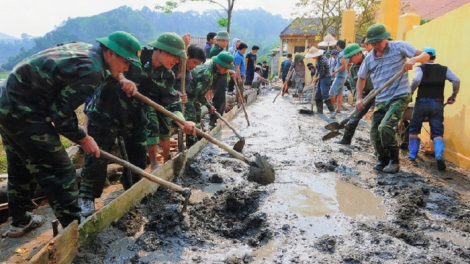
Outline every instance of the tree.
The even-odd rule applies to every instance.
[[[225,11],[227,16],[226,18],[222,16],[219,14],[220,18],[217,22],[220,27],[227,27],[227,32],[231,33],[230,32],[231,23],[232,17],[232,12],[234,7],[235,1],[236,0],[226,0],[227,4],[226,6],[225,6],[219,2],[221,1],[210,0],[179,0],[179,2],[171,1],[166,1],[165,5],[157,5],[156,4],[155,9],[164,11],[166,13],[170,13],[175,9],[181,4],[183,4],[187,2],[206,2],[210,4],[214,4],[219,6],[220,7]]]
[[[342,13],[346,10],[352,9],[356,11],[356,32],[361,34],[365,33],[365,29],[373,23],[377,13],[377,6],[380,0],[299,0],[295,7],[304,10],[300,15],[302,17],[313,18],[317,21],[316,26],[322,39],[327,33],[334,33],[328,31],[334,31],[338,38],[340,38],[339,31],[340,33],[342,18]]]

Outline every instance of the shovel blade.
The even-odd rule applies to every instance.
[[[245,139],[243,138],[241,138],[233,147],[234,150],[240,153],[241,153],[245,144]]]
[[[330,132],[324,136],[322,138],[323,141],[326,141],[335,137],[341,135],[341,133],[337,131],[332,131]]]
[[[325,126],[325,129],[332,131],[339,131],[337,130],[341,129],[341,127],[339,123],[337,122],[333,122]]]
[[[249,181],[253,181],[259,184],[263,185],[267,185],[273,183],[275,180],[275,174],[274,169],[270,163],[267,160],[265,156],[260,156],[259,154],[255,154],[256,160],[256,161],[252,163],[249,169],[248,178]]]

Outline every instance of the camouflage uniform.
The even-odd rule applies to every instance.
[[[228,74],[223,74],[218,77],[215,83],[213,90],[213,105],[218,113],[223,114],[226,108],[226,92],[228,84],[229,79],[228,78]],[[216,42],[212,48],[210,52],[211,57],[216,56],[225,49],[220,47]],[[217,121],[217,115],[210,115],[210,126],[214,126]]]
[[[224,51],[224,48],[220,47],[218,43],[214,43],[214,44],[211,49],[210,52],[210,57],[208,58],[211,58],[218,55],[220,52]]]
[[[151,60],[153,51],[145,48],[142,52],[141,59],[143,69],[141,70],[135,67],[131,67],[129,71],[125,73],[126,78],[135,82],[138,86],[140,92],[148,97],[153,101],[161,105],[179,117],[183,118],[181,111],[181,101],[178,92],[173,86],[175,80],[175,76],[171,69],[167,69],[163,66],[154,69],[151,64]],[[160,137],[163,141],[171,137],[171,129],[174,125],[172,119],[159,112],[151,106],[145,106],[147,118],[149,122],[147,132],[148,132],[147,141],[148,146],[157,144]]]
[[[188,121],[192,121],[196,123],[201,123],[201,116],[200,109],[203,104],[209,109],[212,105],[207,101],[205,94],[212,88],[215,81],[222,75],[217,72],[216,67],[213,61],[208,64],[199,65],[191,72],[192,76],[192,81],[186,92],[188,97],[188,101],[185,107],[186,107],[185,116]],[[196,136],[188,135],[187,134],[186,139],[188,148],[196,143],[198,140]]]
[[[2,85],[0,95],[0,131],[7,156],[8,166],[8,190],[9,210],[12,217],[12,225],[17,225],[29,221],[27,210],[30,204],[30,195],[29,184],[35,179],[44,191],[54,212],[62,226],[66,226],[74,220],[80,220],[80,209],[77,202],[78,193],[75,174],[75,169],[60,141],[59,134],[63,135],[71,140],[76,142],[86,136],[85,132],[78,127],[78,121],[74,110],[84,103],[105,78],[106,72],[101,49],[85,43],[64,43],[38,53],[24,60],[17,65]]]
[[[145,170],[146,164],[146,133],[145,128],[147,121],[144,116],[143,109],[143,104],[140,100],[128,96],[122,89],[118,81],[111,79],[101,86],[95,93],[92,100],[87,108],[88,122],[88,134],[93,137],[101,149],[109,152],[114,144],[117,137],[122,136],[125,143],[125,147],[130,163],[139,167]],[[96,158],[91,154],[87,154],[85,158],[85,162],[82,174],[79,197],[89,199],[99,198],[101,196],[106,176],[107,160],[103,158]],[[127,170],[125,167],[121,177],[121,182],[126,190],[131,187],[127,177]],[[132,183],[136,182],[141,179],[137,174],[133,174]]]

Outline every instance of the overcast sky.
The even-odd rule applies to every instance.
[[[62,22],[70,18],[96,15],[116,8],[125,5],[140,10],[143,6],[147,6],[152,9],[157,4],[163,5],[166,0],[41,0],[2,0],[0,8],[0,32],[16,37],[20,37],[23,32],[35,36],[41,36],[51,31]],[[235,9],[249,9],[262,8],[275,15],[278,14],[285,18],[289,19],[295,7],[296,0],[235,0]],[[216,9],[218,5],[210,4],[204,3],[187,3],[182,5],[177,11],[189,11],[187,10],[203,11],[209,9]],[[227,0],[219,0],[225,6]]]

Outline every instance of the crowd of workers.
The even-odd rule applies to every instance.
[[[448,67],[435,63],[436,51],[433,47],[426,47],[420,51],[405,41],[392,41],[384,25],[377,24],[370,27],[361,44],[349,44],[346,48],[345,41],[339,40],[336,44],[335,49],[326,51],[312,46],[305,55],[296,54],[292,60],[292,54],[288,54],[286,60],[281,63],[281,74],[283,82],[290,82],[291,70],[294,74],[293,82],[297,88],[298,97],[301,97],[305,83],[305,67],[303,63],[304,58],[315,58],[315,66],[309,65],[315,87],[314,99],[318,113],[323,115],[323,103],[330,110],[330,118],[334,118],[341,111],[342,97],[342,89],[349,78],[348,84],[355,99],[355,109],[357,113],[347,122],[342,139],[336,143],[343,144],[350,144],[360,120],[373,107],[373,112],[370,130],[370,138],[378,159],[374,169],[388,173],[397,173],[399,169],[399,145],[396,128],[411,100],[412,95],[417,88],[418,90],[409,128],[409,152],[407,159],[416,165],[416,159],[420,146],[420,140],[419,136],[424,120],[428,118],[431,132],[430,136],[433,141],[437,168],[442,171],[446,169],[443,153],[444,149],[444,142],[443,109],[446,104],[453,104],[459,91],[460,81]],[[445,101],[444,96],[444,88],[446,79],[453,83],[453,94]],[[417,62],[422,64],[415,69],[416,73],[410,87],[407,73]],[[387,87],[373,96],[364,104],[364,100],[371,91],[378,89],[383,86]]]
[[[243,101],[243,84],[258,86],[263,82],[268,82],[266,62],[258,66],[256,55],[259,47],[253,46],[250,53],[245,55],[248,45],[235,37],[228,52],[229,36],[228,32],[209,33],[205,50],[190,45],[190,35],[179,36],[173,33],[164,33],[147,45],[151,48],[142,48],[134,35],[118,30],[106,37],[96,39],[100,46],[79,42],[59,44],[25,59],[16,66],[0,88],[0,131],[8,161],[8,201],[11,223],[8,233],[9,237],[18,237],[43,224],[46,218],[29,212],[34,182],[40,185],[62,226],[67,227],[74,219],[79,221],[95,212],[94,200],[101,196],[105,181],[107,160],[100,156],[100,148],[108,152],[119,137],[131,163],[143,169],[147,166],[147,153],[150,160],[150,170],[157,169],[157,144],[161,145],[164,161],[169,159],[170,137],[174,128],[180,129],[185,133],[188,147],[197,142],[196,127],[201,121],[201,107],[206,106],[210,113],[225,111],[226,87],[230,93],[237,87],[239,100]],[[459,80],[447,67],[434,63],[436,51],[430,47],[419,50],[405,42],[393,41],[383,25],[377,24],[369,28],[363,44],[367,47],[368,54],[357,44],[345,45],[345,41],[338,41],[336,49],[329,54],[313,46],[306,54],[289,55],[283,64],[282,81],[288,81],[288,72],[296,72],[294,79],[301,97],[305,83],[304,57],[316,59],[315,65],[307,65],[316,88],[314,98],[318,113],[323,113],[323,102],[329,108],[332,119],[341,110],[342,98],[341,90],[348,77],[356,100],[355,107],[358,112],[348,123],[341,144],[350,144],[359,121],[370,108],[374,107],[371,125],[370,136],[378,158],[375,169],[389,173],[399,172],[399,150],[395,128],[410,100],[413,90],[419,89],[410,128],[410,149],[408,159],[415,162],[420,143],[418,135],[425,117],[429,118],[439,170],[445,170],[443,155],[443,103],[454,104],[459,88]],[[78,143],[86,154],[80,187],[77,187],[75,169],[60,141],[59,134]],[[184,120],[184,124],[176,122],[133,96],[141,93]],[[402,74],[367,104],[363,103],[364,96],[382,85],[398,73]],[[88,99],[86,110],[88,120],[85,129],[79,126],[75,110]],[[129,175],[125,169],[120,180],[126,190],[141,178],[136,174]],[[444,101],[444,80],[453,82],[453,95]],[[407,72],[418,62],[423,64],[416,68],[416,76],[410,88]],[[209,89],[213,91],[212,103],[205,97]],[[214,125],[217,119],[211,117],[210,123]],[[333,61],[328,58],[332,53]]]

